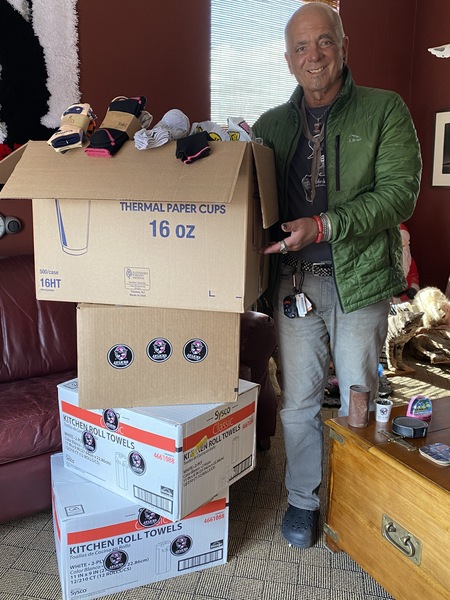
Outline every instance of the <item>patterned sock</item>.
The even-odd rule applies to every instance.
[[[86,103],[81,104],[72,104],[65,110],[61,117],[61,125],[57,131],[51,136],[47,143],[53,147],[57,152],[64,153],[69,150],[74,148],[81,147],[83,142],[95,131],[95,121],[96,117],[90,105]]]
[[[99,157],[110,157],[116,154],[127,140],[133,137],[134,133],[140,129],[142,118],[146,118],[149,113],[144,110],[147,99],[143,96],[129,98],[125,97],[117,97],[110,104],[104,120],[99,129],[97,129],[91,137],[89,145],[84,151],[88,156]]]

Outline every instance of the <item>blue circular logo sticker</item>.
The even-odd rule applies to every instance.
[[[138,521],[141,526],[146,527],[151,527],[160,522],[161,516],[157,513],[148,508],[140,508],[139,511]]]
[[[151,340],[147,346],[146,353],[149,359],[155,362],[164,362],[168,360],[171,356],[173,351],[171,343],[167,339],[163,338],[155,338]]]
[[[110,553],[104,560],[104,567],[109,571],[118,571],[122,569],[126,565],[128,561],[128,557],[127,553],[123,551],[118,550]]]
[[[187,361],[193,363],[197,363],[203,361],[206,357],[208,353],[208,346],[203,340],[196,338],[188,341],[185,345],[183,349],[183,355]]]
[[[134,354],[132,350],[129,346],[123,344],[119,344],[112,347],[108,352],[108,361],[110,365],[114,368],[119,369],[123,369],[129,367],[132,363],[134,359]]]
[[[96,441],[94,436],[91,432],[85,431],[82,436],[82,440],[84,448],[89,452],[93,454],[96,450]]]
[[[131,452],[128,458],[128,462],[131,470],[137,475],[143,475],[146,469],[145,461],[141,454],[137,452]]]
[[[103,411],[103,420],[106,428],[111,431],[116,431],[119,426],[119,416],[112,408],[108,408]]]
[[[182,555],[188,552],[192,545],[192,538],[186,535],[180,535],[172,542],[171,547],[171,553],[176,556]]]

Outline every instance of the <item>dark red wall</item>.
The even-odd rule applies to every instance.
[[[435,112],[450,109],[450,59],[437,58],[428,52],[428,48],[450,43],[450,3],[439,0],[373,0],[369,3],[358,0],[341,0],[341,14],[350,42],[349,65],[358,84],[385,88],[397,91],[409,106],[415,123],[422,151],[423,171],[421,190],[414,215],[407,224],[411,234],[411,248],[419,269],[421,286],[434,285],[445,290],[450,271],[450,188],[431,187]],[[370,3],[370,16],[367,10]]]
[[[148,98],[147,109],[154,117],[155,124],[169,108],[180,108],[193,121],[208,119],[210,112],[210,6],[207,0],[143,2],[139,0],[78,0],[79,30],[80,84],[82,101],[91,103],[101,121],[112,98],[119,95],[144,95]],[[341,0],[341,13],[350,42],[349,65],[358,84],[396,90],[402,96],[412,112],[421,144],[424,164],[422,187],[415,214],[407,224],[410,230],[412,250],[420,271],[422,285],[436,285],[444,290],[450,271],[450,245],[448,241],[450,226],[450,189],[431,187],[431,178],[435,112],[450,108],[450,59],[440,59],[431,55],[426,48],[450,42],[450,2],[439,0]],[[25,229],[21,234],[0,240],[2,255],[32,252],[32,228],[30,202],[3,201],[0,211],[14,213],[25,218]]]
[[[140,0],[78,0],[79,30],[80,86],[84,102],[89,102],[99,117],[103,117],[111,100],[118,95],[144,95],[148,98],[147,109],[154,117],[154,125],[169,109],[178,108],[190,117],[191,121],[209,119],[210,107],[209,78],[210,48],[210,3],[205,0],[193,0],[186,2],[170,0],[149,2]]]
[[[443,59],[432,55],[427,48],[450,43],[450,3],[439,0],[419,0],[417,11],[412,82],[412,109],[422,147],[422,152],[424,165],[421,192],[416,211],[411,221],[411,228],[414,233],[414,247],[417,248],[416,258],[422,277],[422,285],[436,285],[444,290],[450,274],[450,188],[436,187],[431,186],[435,122],[436,111],[450,111],[450,58]]]
[[[411,80],[414,38],[415,8],[416,0],[371,0],[365,3],[358,0],[341,0],[340,11],[344,26],[344,31],[349,37],[349,64],[356,82],[360,85],[390,89],[398,92],[409,105],[411,90]]]

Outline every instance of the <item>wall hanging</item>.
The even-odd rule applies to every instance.
[[[80,100],[78,57],[78,42],[76,0],[0,0],[0,147],[0,158],[30,139],[45,141],[60,124],[61,115],[67,106]]]
[[[433,163],[432,182],[432,186],[439,186],[450,187],[450,111],[441,111],[436,113],[435,126],[434,151]]]

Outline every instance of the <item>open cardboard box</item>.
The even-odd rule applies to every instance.
[[[6,180],[0,198],[32,198],[37,299],[232,312],[242,312],[255,302],[267,285],[268,259],[258,252],[267,242],[267,229],[278,220],[277,198],[273,152],[260,144],[240,142],[210,142],[212,154],[187,166],[175,157],[176,142],[170,142],[161,147],[138,151],[130,139],[113,158],[90,158],[80,147],[63,154],[55,152],[46,142],[29,142],[22,152],[11,174],[7,163],[3,166]]]
[[[17,164],[20,160],[26,147],[26,143],[15,150],[10,154],[6,157],[0,161],[0,189],[7,181],[14,170]]]

